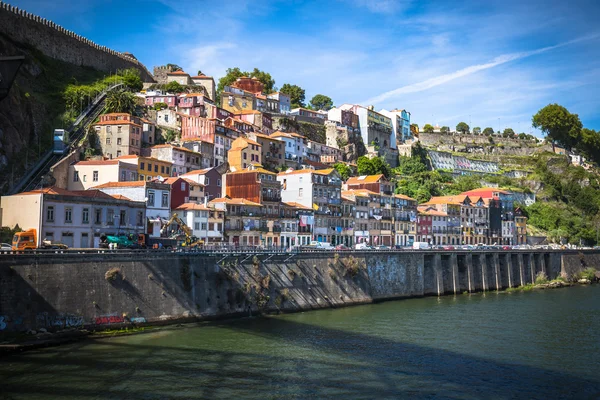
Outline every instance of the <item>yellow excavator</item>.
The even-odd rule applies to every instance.
[[[177,213],[173,213],[170,219],[162,226],[161,230],[161,234],[167,236],[172,239],[177,239],[181,237],[181,236],[185,236],[185,238],[181,244],[182,247],[195,247],[203,244],[204,242],[193,235],[193,232],[178,215]],[[172,230],[169,232],[169,227],[175,222],[178,226],[178,230]]]

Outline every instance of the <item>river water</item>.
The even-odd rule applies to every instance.
[[[412,299],[332,310],[325,310],[271,317],[201,324],[137,335],[82,342],[66,346],[39,350],[0,359],[0,398],[19,399],[104,399],[180,399],[201,398],[242,399],[314,398],[367,399],[383,398],[508,399],[600,398],[600,285],[525,293],[493,293]]]

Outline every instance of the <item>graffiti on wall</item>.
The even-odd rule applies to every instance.
[[[105,316],[100,316],[95,318],[95,324],[100,325],[110,324],[117,323],[121,323],[125,322],[124,318],[122,316],[114,315],[103,315]]]
[[[38,327],[55,328],[71,328],[82,327],[84,324],[84,320],[83,316],[71,314],[51,314],[45,312],[39,313],[36,317],[36,324]]]
[[[134,318],[130,318],[130,322],[135,323],[145,323],[146,321],[147,320],[143,317],[132,317]]]
[[[13,327],[17,327],[23,324],[23,320],[22,317],[11,318],[10,316],[2,315],[0,315],[0,331],[2,331],[6,329],[11,326]]]

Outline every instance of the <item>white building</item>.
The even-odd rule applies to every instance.
[[[165,144],[163,145],[156,145],[151,148],[151,156],[160,160],[171,162],[173,164],[172,169],[172,175],[176,176],[184,174],[190,171],[198,169],[202,167],[202,157],[200,153],[181,147],[177,147],[170,144]]]
[[[278,100],[279,102],[280,108],[279,112],[282,114],[289,114],[291,110],[291,98],[289,95],[279,92],[275,92],[268,95],[267,98],[272,99]]]
[[[84,161],[80,161],[70,165],[68,175],[67,190],[86,190],[92,187],[109,182],[119,182],[136,181],[138,178],[138,166],[121,160],[112,159],[114,160]]]
[[[382,109],[379,113],[386,116],[391,119],[392,127],[392,143],[402,143],[412,138],[410,127],[410,113],[405,110],[396,109],[389,111]]]
[[[148,226],[147,233],[152,237],[160,237],[160,230],[162,226],[171,216],[170,209],[170,185],[153,181],[136,181],[134,182],[111,182],[95,187],[103,192],[114,196],[121,195],[138,202],[145,202],[146,206],[146,215],[148,219]]]
[[[285,157],[286,161],[294,162],[300,164],[302,164],[304,157],[306,153],[306,138],[303,136],[296,133],[288,132],[284,132],[278,131],[271,134],[270,137],[275,139],[282,140],[285,144]]]
[[[212,212],[221,212],[219,211],[215,211],[214,208],[210,208],[203,204],[185,203],[178,207],[176,211],[181,219],[185,222],[187,226],[191,228],[194,236],[206,243],[221,242],[223,235],[222,226],[222,222],[217,222],[213,220]]]
[[[144,233],[146,226],[146,211],[144,202],[132,201],[122,196],[112,196],[97,190],[71,191],[54,187],[1,197],[2,213],[2,224],[11,228],[18,224],[22,230],[37,229],[37,246],[41,245],[42,240],[58,241],[65,244],[71,248],[98,248],[101,235],[131,234]]]

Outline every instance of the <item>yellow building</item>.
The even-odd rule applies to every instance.
[[[253,94],[238,89],[236,93],[230,92],[223,92],[221,95],[221,108],[222,108],[235,114],[239,113],[243,111],[247,111],[254,110],[255,98]]]
[[[117,158],[125,163],[135,164],[138,168],[138,180],[151,180],[159,176],[166,178],[172,176],[172,163],[154,158],[135,155],[128,155]]]
[[[246,137],[240,137],[232,141],[231,148],[228,152],[228,161],[232,170],[234,169],[238,171],[244,169],[253,164],[262,164],[262,156],[261,158],[262,147],[259,143]]]

